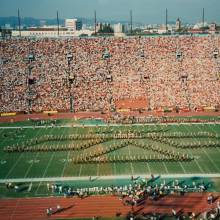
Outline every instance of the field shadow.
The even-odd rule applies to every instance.
[[[73,206],[74,208],[74,205],[70,205],[70,206],[63,208],[58,209],[52,213],[55,214],[60,213],[68,210],[72,208]]]

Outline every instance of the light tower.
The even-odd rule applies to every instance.
[[[19,33],[19,37],[21,37],[21,25],[20,14],[19,7],[18,9],[18,23]]]
[[[66,57],[68,64],[68,78],[69,94],[70,108],[70,112],[74,112],[74,108],[73,104],[74,106],[73,100],[73,96],[71,92],[71,88],[74,81],[74,77],[75,79],[74,75],[71,74],[70,66],[72,61],[73,61],[73,55],[70,53],[68,53]]]
[[[97,28],[96,30],[97,26],[97,23],[96,10],[94,12],[94,24],[95,36],[97,33]]]
[[[205,9],[203,7],[202,14],[202,26],[204,29],[205,23]]]
[[[130,34],[132,34],[133,30],[133,14],[131,9],[130,11]]]
[[[57,33],[59,37],[59,15],[57,10]]]
[[[166,11],[165,20],[166,18],[165,22],[166,34],[168,30],[168,9],[166,7]]]

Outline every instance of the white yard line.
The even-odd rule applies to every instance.
[[[34,163],[30,164],[30,165],[27,170],[25,174],[24,178],[26,178],[30,170]],[[39,154],[39,152],[37,152],[34,158],[34,161],[36,159]],[[41,130],[38,130],[36,134],[35,135],[36,138],[37,136]],[[43,145],[45,144],[44,142]]]
[[[4,179],[0,179],[0,183],[12,182],[26,182],[24,183],[31,182],[45,182],[64,181],[72,181],[87,180],[88,182],[88,176],[83,176],[79,177],[75,176],[76,177],[55,177],[35,178],[24,178]],[[185,174],[181,173],[177,174],[164,174],[154,173],[155,176],[160,175],[161,178],[189,178],[193,177],[210,178],[220,178],[220,173],[203,174],[199,173],[195,173]],[[129,175],[115,175],[117,176],[111,175],[113,176],[100,176],[99,179],[100,180],[123,179],[129,179],[132,177]],[[135,174],[136,176],[140,176],[140,178],[149,178],[152,176],[149,174]]]
[[[43,174],[42,178],[44,178],[47,171],[51,162],[53,157],[54,157],[55,152],[54,151],[50,158],[49,163],[48,161],[47,166]],[[41,181],[38,185],[38,186],[35,192],[35,195],[37,195],[37,193],[41,184]],[[52,130],[51,129],[51,131],[52,131]]]
[[[206,173],[205,172],[199,164],[197,160],[195,160],[195,162],[199,168],[202,173]],[[191,156],[193,156],[192,153]]]
[[[132,162],[130,162],[131,169],[132,175],[134,174],[134,170]],[[129,156],[131,156],[130,147],[128,144],[128,148]]]
[[[70,125],[66,124],[68,125],[52,126],[13,126],[15,127],[11,126],[0,127],[0,129],[8,129],[25,128],[59,128],[59,127],[63,128],[82,127],[86,128],[87,127],[97,127],[97,125],[93,124],[89,125],[82,125],[78,124],[74,125]],[[149,126],[155,126],[155,124],[156,123],[151,123],[143,124],[137,123],[139,124],[102,124],[98,125],[98,127],[118,127],[125,126],[123,127],[138,126],[144,126],[142,125]],[[214,124],[220,124],[220,122],[214,122],[194,123],[190,123],[186,122],[188,123],[169,123],[169,125],[195,125]],[[168,125],[164,123],[157,123],[156,125],[160,125],[161,127],[166,126]]]
[[[20,160],[24,154],[20,154],[20,155],[16,161],[7,174],[5,178],[6,180],[8,177],[17,165]]]
[[[43,174],[42,178],[44,178],[44,176],[45,176],[48,169],[54,156],[55,152],[53,152],[48,163],[46,168]],[[37,188],[35,192],[35,195],[37,195],[37,193],[41,184],[42,181],[39,182],[41,183],[39,183]]]
[[[81,172],[82,170],[83,164],[81,164],[80,167],[78,176],[80,177],[81,176]],[[82,155],[84,155],[85,151],[85,150],[84,148]]]
[[[26,178],[29,172],[33,165],[36,158],[38,157],[39,153],[40,152],[37,152],[34,158],[33,163],[31,163],[26,172],[24,176],[24,178]]]
[[[211,127],[213,126],[209,126],[209,127],[213,132],[213,133],[217,134],[217,132]]]
[[[70,156],[70,151],[68,151],[67,158],[67,160],[64,165],[63,169],[61,173],[61,177],[65,176],[64,175],[65,170]]]
[[[150,174],[152,174],[150,167],[148,162],[146,162],[149,173]],[[143,149],[145,157],[146,157],[146,154],[144,149]]]
[[[203,150],[206,155],[214,167],[220,172],[220,170],[218,166],[216,166],[216,165],[212,159],[203,147]]]
[[[187,173],[184,167],[180,161],[179,163],[185,175]]]
[[[67,160],[64,165],[61,175],[62,177],[65,170],[66,165],[68,162],[69,152],[68,151]],[[63,131],[61,135],[61,138],[64,134],[64,128]],[[58,140],[58,146],[60,144],[60,140]]]
[[[218,166],[216,166],[216,165],[205,149],[203,147],[203,150],[206,155],[214,167],[220,172],[220,170]],[[198,129],[202,131],[200,127],[199,128],[196,124],[196,127],[198,127]],[[212,129],[214,131],[215,135],[217,133]],[[210,140],[209,136],[208,139],[209,140]],[[217,149],[218,149],[218,148],[217,147]]]
[[[80,177],[81,175],[82,170],[83,166],[83,164],[81,164],[80,167],[78,176]],[[84,149],[82,155],[84,155],[86,149]]]
[[[164,162],[162,162],[162,163],[165,168],[167,175],[169,173],[168,169]]]
[[[147,166],[150,174],[152,174],[152,172],[148,162],[147,161]]]
[[[209,126],[210,128],[213,132],[213,133],[218,134],[212,127],[213,126]],[[215,149],[220,152],[220,151],[219,147],[216,147]]]
[[[43,178],[45,176],[50,165],[55,154],[55,152],[53,152],[48,163],[46,168],[43,174]]]
[[[113,165],[114,163],[114,174],[115,176],[117,172],[115,171],[117,170],[116,167],[116,163],[114,161]],[[113,151],[114,155],[115,158],[115,151]]]
[[[194,160],[197,165],[202,173],[206,173],[199,164],[197,160],[196,159]],[[191,155],[192,157],[193,155],[190,150],[191,149],[187,149],[187,150]],[[189,129],[188,129],[184,127],[182,127],[186,129],[185,130],[189,131]]]
[[[97,166],[97,176],[99,176],[100,163],[98,163]]]
[[[81,163],[78,176],[80,177],[81,176],[81,172],[82,168],[83,165]]]

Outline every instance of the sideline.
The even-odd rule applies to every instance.
[[[123,126],[127,127],[132,126],[148,126],[148,125],[152,126],[161,125],[159,126],[176,125],[209,125],[207,124],[216,125],[220,125],[220,122],[192,122],[194,123],[187,122],[183,123],[183,122],[181,123],[154,123],[136,124],[101,124],[97,125],[91,124],[92,125],[87,124],[85,125],[81,124],[71,125],[63,125],[55,126],[57,125],[50,126],[52,125],[46,126],[47,125],[41,126],[4,126],[6,127],[2,126],[1,125],[0,129],[12,129],[29,128],[78,128],[95,127],[118,127]]]
[[[84,180],[82,181],[88,180],[89,182],[90,177],[88,176],[84,176],[80,177],[74,176],[76,177],[52,177],[32,178],[20,178],[4,179],[0,179],[0,183],[15,182],[20,182],[18,183],[25,182],[44,182],[63,181],[77,181]],[[185,174],[179,173],[181,174],[168,174],[162,175],[158,174],[154,174],[154,176],[160,176],[160,178],[190,178],[194,177],[207,178],[220,178],[220,173],[215,173],[205,174],[199,173]],[[131,177],[131,175],[118,175],[114,176],[93,176],[93,178],[95,178],[99,180],[105,180],[124,179],[130,179]],[[138,175],[140,174],[135,174],[135,177],[138,177],[144,179],[146,178],[149,179],[151,178],[151,174],[143,175],[144,174]]]

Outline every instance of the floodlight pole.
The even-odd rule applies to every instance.
[[[28,93],[28,114],[30,114],[32,109],[31,108],[32,105],[31,100],[31,91],[29,79],[32,73],[31,61],[29,59],[28,70],[28,74],[26,75],[28,75],[27,79]]]
[[[94,12],[94,24],[95,36],[97,33],[97,28],[96,30],[97,26],[97,23],[96,10]]]
[[[59,15],[57,10],[57,33],[59,37]]]
[[[73,108],[74,103],[72,102],[74,102],[74,98],[72,94],[71,93],[72,82],[70,82],[70,69],[71,59],[70,61],[68,57],[67,60],[68,58],[68,78],[69,92],[69,96],[70,100],[69,98],[70,104],[70,112],[74,112],[74,106]]]
[[[132,34],[133,30],[133,19],[132,10],[130,10],[130,34]]]
[[[202,23],[204,29],[205,17],[205,9],[203,7],[202,16]]]
[[[18,9],[18,23],[19,33],[19,37],[21,37],[21,25],[20,14],[19,7]]]
[[[168,9],[166,7],[166,20],[165,22],[166,34],[168,30]]]

